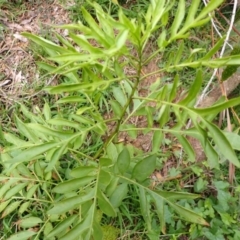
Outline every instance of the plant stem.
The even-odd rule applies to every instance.
[[[117,125],[115,129],[106,140],[106,141],[104,144],[98,151],[95,155],[94,157],[95,161],[101,155],[103,151],[108,145],[116,136],[119,132],[119,129],[124,118],[127,110],[131,103],[133,99],[134,94],[136,91],[138,87],[139,83],[141,79],[142,60],[142,46],[140,46],[138,50],[138,54],[139,58],[137,69],[137,74],[130,96],[129,96],[127,101],[123,108],[122,114],[117,122]]]

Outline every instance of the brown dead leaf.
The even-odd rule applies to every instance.
[[[20,24],[14,23],[7,23],[7,27],[11,30],[16,30],[20,32],[24,31],[24,29]]]

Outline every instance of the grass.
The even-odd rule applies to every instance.
[[[187,223],[165,204],[164,208],[167,233],[158,237],[162,239],[205,239],[212,239],[218,227],[219,240],[224,236],[236,240],[238,236],[239,223],[239,190],[230,195],[227,180],[226,164],[221,165],[221,170],[216,169],[210,170],[206,162],[198,163],[192,163],[184,158],[182,162],[178,161],[179,153],[178,147],[174,145],[176,139],[164,139],[165,143],[161,153],[158,153],[159,175],[155,182],[155,190],[181,191],[199,193],[204,198],[196,200],[181,200],[177,201],[179,205],[191,209],[200,214],[210,222],[211,227],[207,228],[199,225]],[[3,219],[0,226],[0,234],[3,239],[7,239],[21,228],[18,224],[18,219],[34,216],[43,219],[45,225],[49,222],[49,229],[56,225],[60,220],[57,216],[52,215],[50,220],[47,211],[53,199],[60,200],[63,196],[52,191],[54,185],[60,180],[69,180],[71,170],[78,166],[89,162],[95,166],[99,164],[91,160],[104,143],[104,139],[100,137],[97,130],[86,137],[83,146],[76,150],[72,150],[63,157],[51,175],[45,172],[48,162],[36,159],[24,165],[19,166],[18,171],[13,171],[11,177],[24,177],[29,170],[35,182],[29,182],[29,189],[22,188],[11,200],[11,205],[19,202],[30,205],[23,209],[16,208]],[[45,71],[39,70],[39,80],[30,84],[26,87],[26,92],[33,88],[32,93],[26,98],[20,98],[25,92],[19,92],[18,102],[24,102],[30,112],[24,113],[14,101],[7,102],[1,101],[2,131],[15,134],[16,130],[14,116],[22,119],[26,124],[31,118],[43,123],[47,123],[48,113],[45,103],[50,107],[53,118],[67,118],[82,107],[89,106],[81,103],[56,105],[55,101],[59,99],[59,95],[50,95],[42,92],[33,97],[49,79],[49,75],[44,75]],[[105,239],[127,239],[150,239],[139,201],[139,189],[134,186],[130,186],[128,196],[123,200],[116,218],[110,217],[98,210],[104,230]],[[206,45],[211,39],[206,28],[202,28],[200,32],[192,32],[194,38],[205,40],[201,43],[190,40],[185,46],[183,56],[188,56],[189,51],[197,47],[206,50]],[[144,206],[149,213],[152,221],[150,225],[154,230],[159,228],[159,220],[155,217],[158,213],[155,206],[149,198]],[[107,89],[96,103],[99,113],[104,114],[108,106],[108,102],[112,97],[111,91]],[[194,72],[186,67],[180,74],[182,81],[182,88],[186,89],[192,84]],[[145,2],[138,3],[130,2],[126,14],[130,17],[135,17],[138,8],[145,10]],[[45,52],[36,45],[32,44],[30,48],[35,62],[46,57]],[[82,1],[78,1],[69,9],[73,21],[81,20],[79,9]],[[171,45],[165,57],[161,58],[163,63],[171,53],[175,53],[180,44],[176,43]],[[91,114],[85,113],[81,116],[87,121],[96,120],[97,113],[93,110]],[[105,2],[98,2],[115,16],[116,10],[110,6],[105,6]],[[38,224],[34,230],[40,232],[39,240],[45,238],[40,229],[44,224]],[[52,85],[67,81],[59,76]],[[164,78],[171,79],[176,73],[165,74]],[[205,80],[209,79],[210,71],[205,69]],[[17,67],[27,69],[23,62]],[[161,177],[169,177],[166,181],[161,182]],[[235,179],[239,180],[239,171],[237,170]],[[5,147],[6,142],[0,141],[1,147]],[[33,192],[32,196],[27,196],[31,188]],[[43,36],[52,38],[50,32]],[[21,132],[20,139],[27,140]],[[63,197],[70,196],[75,193],[70,192]],[[195,56],[199,58],[202,54],[201,51]],[[15,183],[10,187],[15,187],[21,182]],[[123,142],[116,145],[121,149]],[[65,130],[72,130],[67,126]],[[184,176],[178,178],[179,173]],[[58,130],[63,129],[59,125]],[[239,188],[238,183],[234,187]],[[33,186],[37,186],[35,192]],[[51,159],[50,154],[47,161]],[[83,205],[84,209],[89,207]],[[24,4],[20,6],[24,9]],[[225,211],[220,212],[221,208]],[[46,227],[45,231],[49,231]]]
[[[127,17],[136,18],[140,15],[145,13],[147,9],[146,5],[147,6],[148,2],[145,0],[136,0],[138,1],[133,0],[133,1],[120,0],[118,1],[119,5],[123,7],[123,10]],[[76,22],[80,20],[86,23],[82,15],[81,11],[81,7],[85,7],[93,16],[94,14],[94,10],[92,6],[87,2],[83,0],[73,0],[71,4],[66,8],[69,10],[71,19],[72,21]],[[117,13],[119,9],[119,7],[111,1],[105,0],[97,0],[99,1],[95,1],[102,6],[104,10],[114,17],[117,17]],[[61,2],[66,5],[66,1],[62,0]]]

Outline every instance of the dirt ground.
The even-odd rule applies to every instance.
[[[58,1],[42,0],[44,1],[23,2],[25,3],[12,5],[8,3],[2,5],[0,13],[0,93],[1,99],[6,101],[12,98],[16,99],[26,90],[25,86],[28,86],[28,93],[32,95],[32,93],[29,87],[32,84],[36,85],[39,80],[39,73],[36,66],[33,55],[33,52],[29,50],[29,41],[20,34],[23,32],[28,32],[41,35],[42,37],[50,36],[54,25],[57,25],[69,23],[69,18],[68,13]]]

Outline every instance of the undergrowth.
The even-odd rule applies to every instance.
[[[184,0],[179,1],[177,6],[168,1],[152,0],[146,8],[145,14],[133,18],[120,7],[112,18],[98,3],[88,3],[89,11],[82,6],[81,13],[84,21],[60,27],[69,31],[69,35],[65,38],[56,34],[59,43],[28,33],[22,35],[41,47],[43,56],[47,56],[47,60],[38,62],[39,68],[50,76],[57,75],[56,80],[42,90],[46,91],[38,101],[19,103],[10,116],[13,120],[10,125],[3,121],[0,137],[1,141],[0,210],[1,223],[0,228],[2,239],[50,239],[85,239],[224,239],[237,240],[239,235],[239,184],[229,185],[226,170],[229,161],[237,167],[240,166],[239,160],[235,150],[240,150],[238,132],[225,132],[212,122],[220,112],[227,108],[239,105],[239,97],[228,100],[222,99],[216,104],[207,108],[199,109],[194,106],[203,84],[203,74],[206,69],[236,65],[240,64],[240,55],[233,55],[219,59],[213,59],[225,39],[220,39],[211,50],[203,51],[203,46],[194,45],[194,49],[187,51],[189,42],[189,32],[202,26],[209,22],[208,14],[218,7],[223,1],[219,0],[211,1],[206,8],[199,8],[200,1],[194,1],[189,7]],[[206,156],[204,161],[198,162],[191,142],[193,138],[200,142]],[[190,68],[195,81],[187,83],[191,86],[181,94],[186,80],[181,73]],[[154,62],[158,68],[145,73],[145,67]],[[148,47],[154,37],[158,46],[153,50],[149,51]],[[163,81],[168,74],[174,78]],[[186,126],[190,119],[192,123],[187,130]],[[175,51],[168,51],[173,45]],[[175,9],[176,15],[169,14]]]
[[[148,4],[148,1],[144,0],[131,1],[121,0],[118,1],[100,0],[95,1],[102,7],[104,11],[111,15],[112,17],[117,18],[118,16],[119,6],[127,17],[133,18],[137,18],[137,17],[146,13]],[[87,23],[82,15],[81,8],[82,7],[84,7],[95,19],[95,12],[94,8],[88,1],[80,0],[74,0],[74,3],[68,7],[66,8],[69,10],[71,19],[75,22],[79,20],[83,22],[84,24],[88,24]],[[63,0],[62,0],[63,4],[67,2]]]

